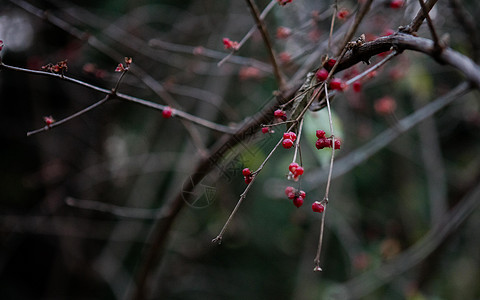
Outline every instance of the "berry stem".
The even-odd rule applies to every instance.
[[[247,185],[245,189],[241,195],[236,205],[231,213],[228,218],[220,232],[211,242],[216,243],[220,244],[223,238],[223,236],[229,224],[233,218],[243,201],[245,199],[248,192],[256,179],[258,174],[263,168],[275,151],[283,141],[283,137],[282,137],[268,155],[256,171],[252,173],[253,177],[251,182]],[[292,124],[291,129],[293,126]]]
[[[327,182],[324,199],[323,198],[324,208],[325,208],[321,219],[320,231],[319,242],[316,256],[314,260],[315,268],[314,266],[314,271],[323,271],[320,267],[320,261],[321,249],[323,240],[323,236],[325,220],[326,210],[327,206],[330,187],[332,176],[333,167],[335,152],[335,148],[336,147],[332,146],[332,153],[331,157]],[[326,101],[329,119],[330,131],[331,132],[332,144],[333,145],[335,144],[335,140],[333,127],[333,123],[331,113],[330,102],[328,94],[328,89],[326,81],[324,84]]]
[[[324,229],[325,219],[327,206],[327,202],[325,200],[324,209],[324,210],[322,214],[321,221],[320,231],[319,238],[319,242],[316,255],[314,261],[314,271],[322,271],[321,267],[320,266],[320,258],[322,246]]]
[[[300,142],[304,119],[302,118],[300,121],[299,129],[298,130],[298,135],[295,144],[295,149],[293,158],[292,162],[296,162],[297,153],[299,152],[299,144]]]

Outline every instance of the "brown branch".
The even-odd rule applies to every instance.
[[[435,53],[432,40],[413,36],[408,34],[400,33],[396,34],[384,37],[381,37],[376,40],[366,43],[352,50],[348,51],[340,62],[337,71],[346,69],[360,62],[367,62],[373,56],[389,50],[393,47],[396,51],[401,52],[405,50],[411,50],[424,53],[441,63],[449,65],[460,71],[475,87],[480,88],[480,67],[474,63],[471,59],[450,48],[446,48],[438,55]]]
[[[431,33],[434,44],[435,51],[437,52],[441,51],[442,48],[439,42],[438,36],[434,27],[431,19],[429,15],[429,12],[423,0],[418,0],[420,4],[422,10],[426,18],[429,29]]]
[[[418,12],[414,19],[412,20],[410,24],[406,26],[401,29],[402,32],[411,34],[418,31],[418,30],[422,24],[424,19],[425,19],[426,15],[425,13],[427,13],[431,10],[438,0],[429,0],[425,5],[426,10],[425,10],[421,8]]]
[[[268,32],[263,21],[260,17],[260,13],[255,3],[251,0],[246,0],[247,3],[251,11],[258,28],[261,34],[268,52],[269,57],[273,68],[274,75],[276,79],[280,91],[285,90],[285,82],[279,68],[273,49]]]
[[[104,94],[112,94],[111,90],[106,89],[84,82],[80,80],[59,74],[48,72],[28,69],[7,65],[0,61],[0,69],[4,68],[10,70],[17,71],[42,76],[47,76],[51,77],[79,85]],[[190,114],[178,109],[175,109],[175,117],[181,118],[190,122],[219,132],[231,134],[235,133],[235,128],[230,127],[215,123]],[[121,100],[136,103],[156,110],[163,111],[167,106],[159,104],[143,99],[120,93],[115,93],[115,98]]]

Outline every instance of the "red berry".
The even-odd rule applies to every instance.
[[[285,190],[285,193],[288,198],[290,198],[291,193],[292,194],[294,195],[295,193],[295,188],[294,188],[291,186],[287,186]]]
[[[322,213],[324,210],[324,206],[319,202],[317,201],[312,204],[312,210],[315,212]]]
[[[282,146],[286,149],[288,149],[292,147],[294,143],[293,142],[291,139],[285,139],[284,141],[283,139]]]
[[[261,131],[262,131],[263,134],[269,133],[270,131],[268,127],[262,127]]]
[[[396,104],[395,100],[391,97],[390,96],[386,96],[384,97],[379,99],[375,101],[374,106],[375,111],[380,115],[387,115],[393,113],[396,109]]]
[[[232,49],[237,50],[238,46],[238,42],[234,41],[232,41],[228,38],[223,38],[223,42],[225,49]]]
[[[315,74],[318,81],[325,81],[327,79],[329,72],[326,70],[322,68],[323,69],[319,69],[316,73],[317,74]]]
[[[291,29],[286,27],[279,27],[277,28],[276,37],[279,39],[284,39],[288,38],[291,34]]]
[[[306,196],[306,193],[302,190],[299,192],[299,196],[303,198],[303,200]]]
[[[341,141],[337,139],[336,139],[334,143],[334,149],[340,149],[341,145]]]
[[[4,44],[2,40],[0,40],[0,52],[3,48]]]
[[[340,20],[342,20],[348,17],[349,13],[350,14],[348,10],[344,8],[342,8],[342,9],[338,11],[337,16]]]
[[[162,112],[162,117],[165,118],[170,118],[172,115],[172,109],[170,107],[166,107]]]
[[[293,173],[295,173],[296,169],[300,166],[296,163],[294,162],[290,164],[289,167],[289,171]]]
[[[286,114],[283,110],[279,109],[277,109],[274,113],[274,117],[278,119],[282,119],[280,120],[286,121],[287,119]]]
[[[246,176],[245,178],[245,182],[246,184],[250,184],[253,179],[253,176]]]
[[[326,146],[324,147],[328,147],[331,148],[332,146],[332,140],[331,139],[327,139],[325,140],[325,144]]]
[[[247,176],[251,176],[251,172],[249,168],[246,168],[242,170],[242,174],[247,177]]]
[[[325,138],[325,133],[326,135],[325,131],[321,130],[317,130],[316,133],[317,138],[322,139],[320,138]]]
[[[295,177],[297,177],[303,174],[304,172],[304,168],[300,166],[296,168],[294,172],[293,172]]]
[[[404,5],[404,1],[402,0],[394,0],[390,2],[390,6],[392,9],[396,9],[400,8]]]
[[[334,64],[335,66],[336,60],[334,59],[329,59],[326,64],[328,67],[329,68],[333,68]]]
[[[331,80],[329,85],[330,89],[335,90],[343,91],[346,87],[345,83],[340,79],[339,79],[336,78]]]
[[[288,64],[291,60],[291,54],[288,52],[284,51],[279,54],[279,57],[280,61],[284,64]]]
[[[299,197],[294,198],[293,200],[293,204],[298,208],[302,206],[304,201],[302,197],[299,196]]]
[[[353,90],[356,92],[360,92],[362,87],[360,82],[359,81],[355,81],[353,84]]]
[[[296,139],[296,134],[293,132],[287,132],[283,134],[283,139],[291,139],[293,141],[297,140]]]
[[[44,117],[44,121],[47,126],[49,126],[56,121],[50,116],[47,117]]]
[[[315,145],[318,150],[322,149],[329,146],[327,144],[327,139],[323,138],[319,138],[316,143]]]

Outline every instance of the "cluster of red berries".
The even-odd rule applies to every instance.
[[[316,135],[318,139],[315,145],[317,149],[330,148],[332,147],[332,139],[325,136],[325,131],[321,130],[317,130],[316,133]],[[335,139],[334,145],[334,149],[340,149],[341,145],[341,141],[337,139]]]
[[[337,90],[342,91],[346,89],[347,87],[346,83],[342,80],[337,78],[332,78],[329,84],[329,88],[333,90]],[[322,68],[317,71],[315,75],[318,81],[325,81],[330,73],[327,70]],[[330,64],[332,68],[335,63],[335,60],[331,59],[327,64],[330,68]],[[330,61],[334,61],[333,63],[329,63]]]
[[[283,139],[282,146],[286,149],[288,149],[292,147],[293,146],[296,139],[296,134],[293,132],[287,132],[283,134]]]
[[[278,109],[274,111],[274,116],[276,120],[281,121],[286,121],[287,119],[287,117],[286,112],[280,109]]]
[[[289,186],[285,189],[285,193],[288,198],[292,200],[293,200],[293,204],[298,208],[303,205],[304,199],[306,197],[306,193],[302,190],[300,190],[300,191],[290,186]]]
[[[299,176],[303,175],[305,169],[296,163],[294,162],[289,165],[289,170],[293,176],[293,179],[296,181],[298,181]]]
[[[253,175],[249,168],[246,168],[242,170],[242,174],[244,175],[244,179],[246,184],[250,184],[253,179]]]

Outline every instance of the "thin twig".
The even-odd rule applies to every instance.
[[[279,68],[273,49],[268,32],[263,21],[260,16],[259,10],[255,3],[251,0],[245,0],[249,6],[255,21],[264,41],[273,68],[273,72],[280,90],[283,91],[285,88],[285,82]]]
[[[434,44],[434,49],[435,47],[436,51],[441,51],[441,46],[439,43],[439,41],[438,36],[434,27],[431,19],[429,15],[429,12],[423,0],[418,0],[422,9],[424,14],[427,21],[428,26],[431,33]]]
[[[104,97],[104,98],[93,104],[84,109],[81,110],[65,118],[58,121],[56,121],[51,124],[35,130],[27,132],[27,136],[30,136],[41,132],[46,131],[63,124],[92,110],[101,105],[111,98],[113,96],[110,94]]]
[[[79,85],[106,94],[111,94],[111,90],[106,89],[66,76],[49,72],[28,69],[7,65],[0,61],[0,69],[3,68],[11,70],[43,76],[48,76],[52,77]],[[220,132],[229,134],[233,134],[237,129],[230,127],[215,123],[190,114],[176,108],[175,111],[175,116],[186,120],[201,126]],[[167,106],[159,104],[143,99],[120,93],[116,93],[114,98],[139,104],[156,110],[163,111]]]
[[[405,33],[411,34],[417,32],[426,16],[425,11],[424,9],[420,8],[420,9],[415,17],[411,22],[410,24],[402,28],[401,31]],[[426,11],[427,13],[431,10],[438,0],[430,0],[425,3]]]
[[[257,26],[256,25],[251,28],[238,44],[238,46],[230,53],[222,59],[217,64],[217,66],[220,66],[228,60],[233,57],[235,57],[234,54],[236,52],[244,45],[253,34],[257,28]],[[262,21],[265,17],[275,5],[277,2],[276,0],[272,0],[265,8],[260,15],[260,18]]]
[[[152,209],[146,209],[130,207],[125,207],[97,201],[78,199],[71,197],[65,198],[65,202],[68,206],[107,213],[121,218],[144,219],[148,220],[153,219],[158,219],[162,217],[162,213],[158,210]]]
[[[254,173],[253,171],[253,176],[252,180],[247,186],[241,195],[236,205],[222,228],[220,232],[211,242],[216,243],[220,244],[223,238],[223,236],[228,226],[239,208],[256,179],[259,173],[276,150],[282,142],[284,138],[281,138],[270,152],[268,155],[259,167]]]
[[[304,119],[305,118],[302,118],[298,127],[297,139],[296,139],[294,155],[292,161],[292,162],[296,162],[297,153],[298,153],[300,145],[300,141],[303,127]]]
[[[330,53],[331,49],[331,45],[333,33],[333,30],[335,22],[337,11],[337,1],[335,1],[335,3],[333,6],[333,12],[330,27],[329,33],[328,46],[327,53]]]
[[[321,220],[320,231],[319,242],[316,255],[314,261],[315,266],[314,267],[314,271],[322,271],[320,264],[320,259],[321,251],[323,240],[323,236],[325,221],[326,209],[329,202],[329,194],[332,176],[335,152],[335,139],[333,127],[333,122],[331,112],[327,83],[324,83],[325,96],[327,107],[329,119],[330,130],[332,141],[332,152],[330,161],[329,172],[324,197],[322,201],[324,206],[323,214]]]

